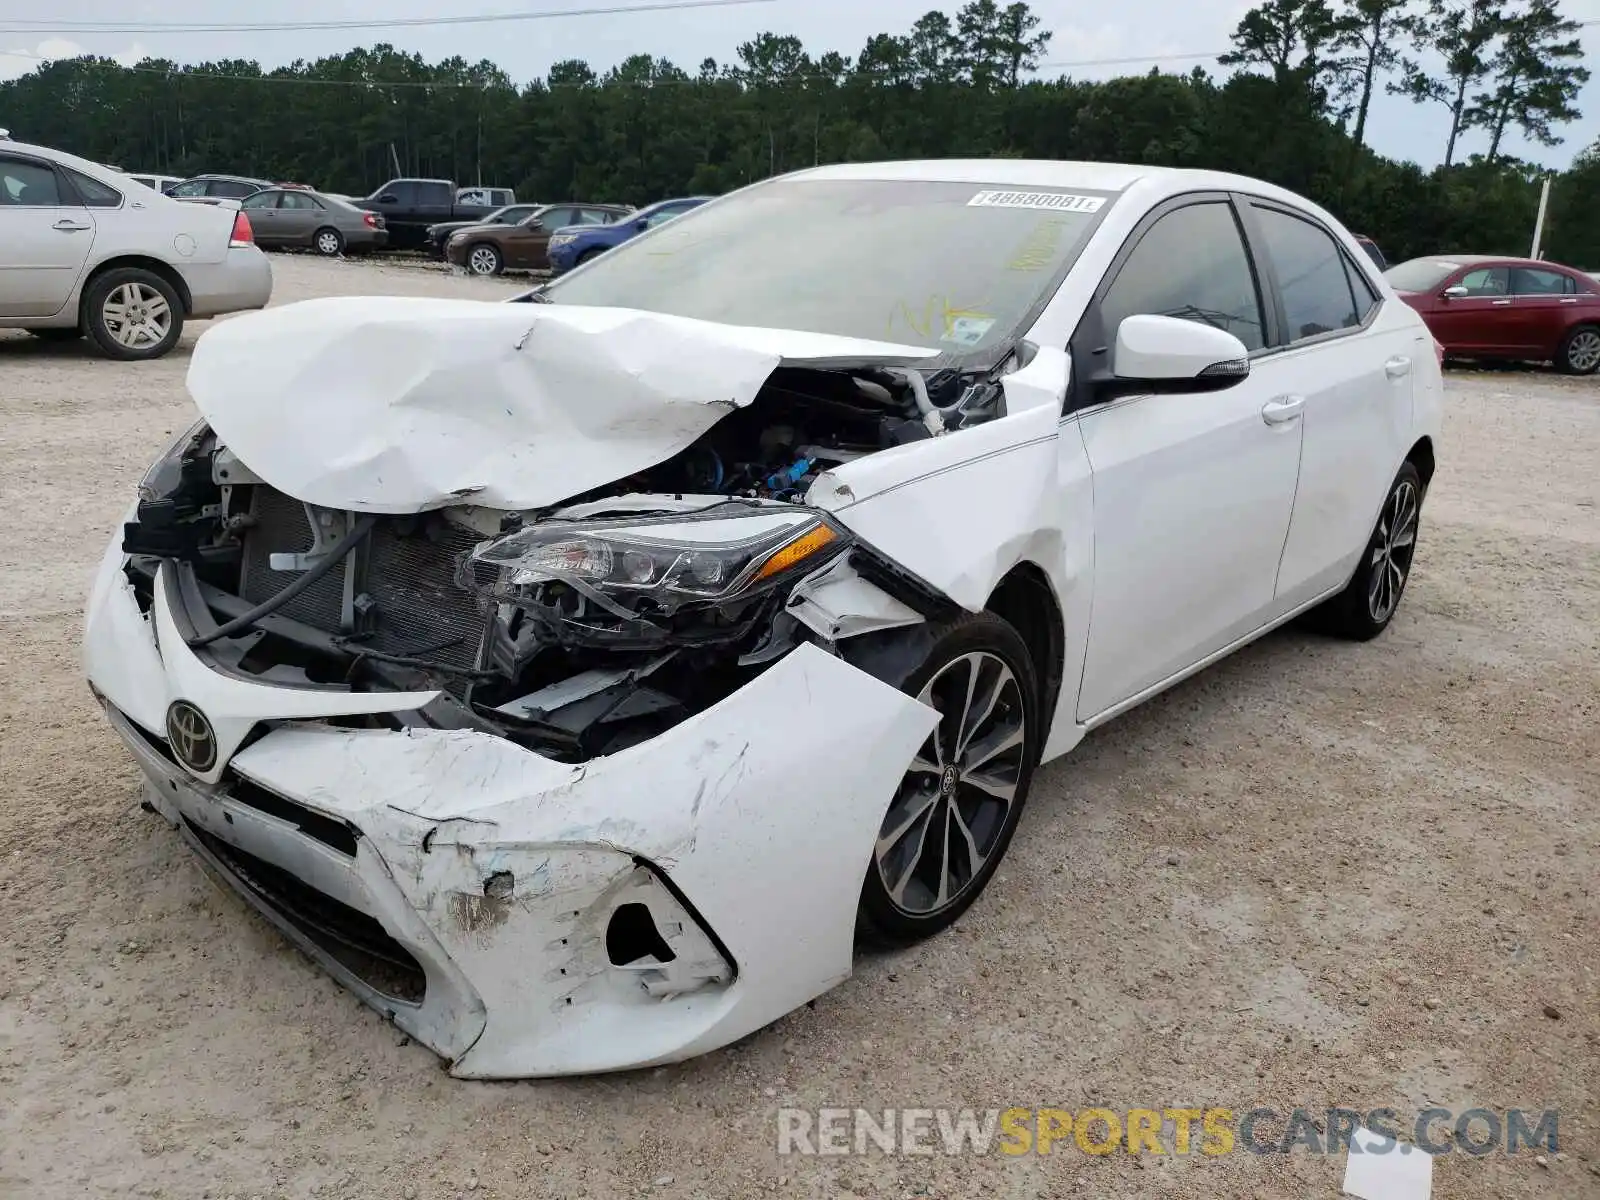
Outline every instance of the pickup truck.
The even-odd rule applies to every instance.
[[[394,249],[416,249],[424,247],[429,226],[452,221],[477,221],[487,217],[502,205],[469,202],[484,197],[458,194],[458,187],[452,180],[401,178],[388,181],[369,196],[354,202],[357,207],[383,215],[389,234],[388,247]],[[507,189],[492,189],[497,196],[512,196]],[[467,192],[487,192],[491,189],[461,189]]]

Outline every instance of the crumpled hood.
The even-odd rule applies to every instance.
[[[191,396],[219,438],[248,468],[283,492],[313,504],[361,512],[406,513],[465,503],[510,510],[544,507],[658,464],[687,447],[727,412],[749,404],[779,364],[820,366],[913,360],[937,356],[934,350],[807,332],[734,326],[627,309],[389,297],[347,297],[285,305],[218,324],[198,340],[187,376]]]

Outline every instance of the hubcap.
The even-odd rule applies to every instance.
[[[1592,330],[1585,330],[1575,335],[1569,344],[1568,359],[1570,366],[1576,371],[1587,372],[1595,369],[1600,363],[1600,334]]]
[[[494,251],[486,248],[479,248],[470,255],[470,264],[474,272],[483,275],[493,274],[497,261]]]
[[[336,235],[329,233],[325,233],[318,239],[318,246],[322,253],[329,255],[337,253],[339,249],[339,241]]]
[[[917,698],[940,712],[941,720],[908,769],[882,825],[874,856],[879,878],[893,905],[907,915],[928,916],[946,909],[966,892],[992,855],[1007,824],[1024,768],[1028,732],[1020,685],[1010,667],[988,652],[973,652],[950,661],[932,677]]]
[[[122,346],[135,349],[158,345],[168,334],[172,326],[172,313],[167,301],[156,288],[140,283],[126,283],[113,289],[107,297],[102,310],[105,325],[112,338]]]
[[[1408,479],[1398,483],[1385,505],[1370,550],[1371,575],[1368,590],[1369,614],[1373,621],[1381,623],[1390,617],[1398,603],[1409,573],[1415,548],[1419,511],[1417,489]]]

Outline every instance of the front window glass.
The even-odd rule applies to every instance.
[[[1479,268],[1464,275],[1459,282],[1470,296],[1504,296],[1509,294],[1509,271],[1504,268]]]
[[[1262,308],[1254,275],[1232,207],[1221,201],[1192,204],[1172,211],[1152,225],[1129,256],[1101,305],[1107,337],[1114,339],[1122,320],[1131,315],[1161,315],[1205,323],[1236,335],[1249,351],[1264,347]]]
[[[1385,271],[1385,276],[1393,288],[1399,291],[1416,293],[1433,291],[1441,287],[1446,279],[1460,269],[1463,264],[1459,261],[1429,258],[1411,260],[1394,266]]]
[[[247,198],[241,204],[241,208],[247,210],[258,210],[276,206],[280,193],[263,191]]]
[[[631,307],[731,324],[791,329],[896,342],[960,353],[990,349],[1023,332],[1020,327],[1078,255],[1099,213],[1114,202],[1106,193],[1038,187],[1003,189],[981,184],[927,181],[798,179],[773,182],[675,216],[672,220],[549,286],[546,293],[554,303]]]
[[[201,197],[206,195],[207,180],[192,180],[174,186],[168,194],[175,197]]]

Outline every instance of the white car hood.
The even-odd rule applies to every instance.
[[[926,348],[788,330],[734,326],[626,309],[389,297],[310,300],[227,321],[203,334],[196,346],[188,373],[188,390],[219,438],[249,469],[283,492],[313,504],[362,512],[405,513],[467,503],[508,510],[544,507],[651,467],[682,451],[730,410],[749,404],[776,366],[916,360],[938,354]]]

